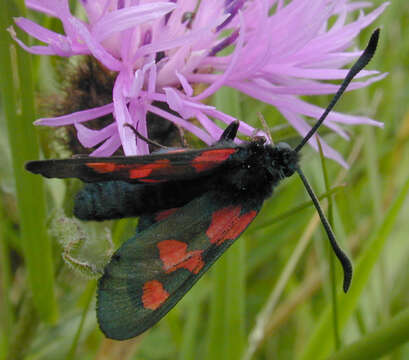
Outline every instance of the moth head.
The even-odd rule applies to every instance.
[[[299,154],[292,149],[287,143],[281,142],[272,148],[271,155],[269,161],[270,162],[267,167],[273,176],[278,173],[281,180],[282,179],[291,176],[296,170],[298,166]]]

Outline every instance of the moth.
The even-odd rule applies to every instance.
[[[352,264],[338,245],[334,235],[314,193],[299,165],[299,152],[318,129],[355,75],[367,65],[376,50],[379,34],[377,29],[372,35],[365,51],[352,67],[324,113],[298,145],[293,149],[286,143],[270,144],[262,137],[254,137],[251,141],[238,144],[234,142],[240,122],[232,122],[214,145],[201,149],[180,149],[164,151],[143,156],[115,157],[79,157],[68,159],[37,161],[31,161],[26,164],[27,171],[49,178],[78,178],[88,184],[75,197],[74,215],[82,220],[105,220],[140,216],[136,234],[122,245],[113,255],[98,283],[97,298],[97,317],[101,329],[107,337],[122,340],[137,336],[154,325],[176,304],[210,267],[245,230],[258,214],[265,199],[271,196],[274,188],[284,179],[298,173],[319,214],[331,245],[343,268],[344,274],[343,290],[348,291],[352,276]]]

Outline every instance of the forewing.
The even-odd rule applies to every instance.
[[[49,178],[78,178],[85,182],[100,182],[114,180],[120,180],[135,183],[157,183],[177,180],[194,178],[211,171],[218,167],[224,162],[234,153],[238,151],[237,147],[233,145],[230,147],[226,146],[222,147],[212,147],[199,150],[190,150],[182,149],[169,152],[140,156],[116,157],[81,157],[69,159],[62,159],[39,161],[31,161],[26,164],[26,169],[31,172]]]
[[[261,202],[249,205],[234,204],[217,192],[208,192],[161,220],[150,225],[142,232],[122,245],[112,258],[98,284],[97,314],[101,330],[110,338],[121,340],[133,337],[148,329],[166,314],[246,228],[256,216],[261,206]]]

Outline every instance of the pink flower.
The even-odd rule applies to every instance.
[[[47,45],[28,47],[13,35],[19,45],[33,54],[67,56],[90,54],[108,69],[117,73],[111,103],[106,105],[53,118],[38,119],[34,124],[53,126],[75,125],[80,143],[87,148],[99,145],[92,156],[110,156],[122,145],[125,155],[146,154],[149,146],[133,134],[124,124],[130,123],[143,135],[147,136],[146,113],[151,112],[169,120],[191,132],[209,145],[220,137],[222,130],[213,120],[218,119],[227,124],[236,119],[202,102],[223,86],[228,86],[275,107],[302,136],[311,128],[303,117],[319,118],[324,109],[300,99],[301,95],[330,94],[336,92],[338,86],[325,81],[343,79],[348,71],[342,68],[361,54],[359,50],[349,50],[359,32],[373,22],[385,9],[387,2],[365,15],[362,10],[372,5],[368,2],[343,0],[292,0],[286,6],[282,0],[161,0],[80,0],[89,21],[84,22],[70,14],[68,0],[25,0],[28,7],[60,19],[66,34],[57,34],[25,18],[15,18],[16,24],[30,35]],[[344,138],[349,137],[339,124],[368,124],[378,126],[383,125],[369,118],[332,112],[325,121],[326,126]],[[376,71],[362,71],[356,78],[367,78],[353,82],[348,90],[360,88],[385,77]],[[113,112],[115,122],[99,130],[92,130],[82,124]],[[341,156],[322,141],[326,155],[346,166]],[[251,136],[255,129],[241,120],[239,132]],[[173,113],[161,109],[152,103],[158,101],[167,103]],[[200,93],[195,95],[193,88],[201,83],[209,86]],[[220,56],[220,51],[231,45],[234,50],[227,55]],[[190,123],[189,118],[196,118],[202,127]],[[359,15],[355,21],[347,21],[356,11]],[[316,148],[316,139],[311,139],[310,144]]]

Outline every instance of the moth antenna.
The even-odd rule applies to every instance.
[[[257,116],[259,119],[261,123],[271,145],[274,145],[274,141],[273,143],[271,132],[264,117],[261,112],[257,112]]]
[[[376,50],[378,42],[379,37],[380,29],[376,29],[372,34],[367,46],[363,53],[350,69],[339,88],[337,92],[334,96],[322,115],[299,144],[295,147],[294,151],[299,152],[301,149],[307,142],[316,132],[323,122],[329,113],[333,108],[340,98],[352,80],[369,62],[373,56]]]
[[[335,236],[327,219],[312,188],[303,173],[301,169],[297,166],[296,170],[300,177],[315,207],[318,213],[320,218],[328,237],[331,246],[336,256],[340,262],[342,266],[344,274],[343,287],[345,294],[349,288],[351,283],[353,270],[351,261],[338,244],[335,238]]]
[[[141,139],[147,143],[153,146],[164,149],[169,149],[169,147],[162,145],[154,141],[147,138],[141,134],[131,125],[127,123],[123,125],[125,126],[123,127],[127,127],[129,128],[134,132],[135,136]]]

